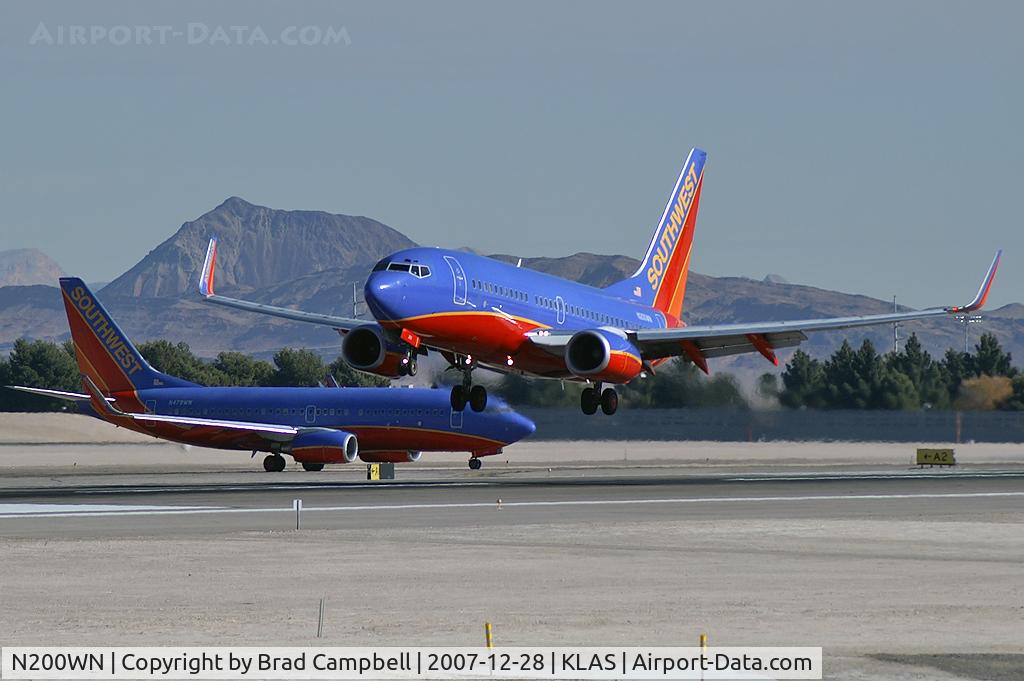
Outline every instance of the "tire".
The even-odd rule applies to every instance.
[[[450,402],[452,409],[461,412],[466,408],[467,398],[465,387],[461,385],[456,385],[451,388]]]
[[[592,415],[596,413],[600,401],[596,391],[594,388],[585,388],[581,394],[581,410],[586,415]]]
[[[304,470],[313,472],[318,471],[323,471],[325,464],[321,463],[311,463],[305,462],[301,464]]]
[[[270,454],[266,456],[263,461],[263,465],[266,472],[276,472],[276,464],[275,455]]]
[[[605,415],[612,415],[617,411],[619,398],[616,391],[610,387],[601,392],[600,403],[602,411]]]
[[[474,457],[469,460],[468,465],[471,470],[479,470],[482,466],[482,461],[478,458]]]
[[[411,377],[416,376],[418,368],[415,360],[411,360],[406,367],[406,375]]]
[[[470,389],[469,398],[469,403],[473,411],[478,412],[482,412],[486,408],[487,402],[487,393],[486,388],[482,385],[475,385]]]

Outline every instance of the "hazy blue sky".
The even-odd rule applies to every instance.
[[[423,243],[535,255],[564,255],[578,250],[641,256],[687,150],[697,144],[710,153],[692,264],[701,273],[759,277],[776,272],[796,282],[899,299],[914,306],[967,302],[997,246],[1007,251],[991,302],[1022,301],[1020,196],[1024,190],[1024,39],[1024,5],[1017,3],[862,2],[540,3],[66,3],[4,2],[0,7],[0,235],[0,248],[38,247],[52,255],[67,270],[93,280],[109,279],[125,270],[175,230],[234,194],[258,204],[373,216]],[[259,44],[299,37],[289,27],[312,27],[305,37],[343,28],[347,38],[325,46]],[[75,24],[110,32],[86,45],[53,44]],[[139,27],[170,26],[165,44],[135,45]],[[215,38],[221,25],[231,44]]]

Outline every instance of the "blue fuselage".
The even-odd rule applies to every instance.
[[[534,431],[533,422],[515,412],[499,399],[492,400],[483,412],[453,412],[447,391],[436,389],[406,388],[313,388],[182,387],[141,390],[136,393],[148,412],[164,415],[227,421],[335,429],[356,434],[362,451],[454,451],[489,452],[522,439]],[[162,425],[140,429],[158,437],[194,444],[231,449],[252,449],[252,438],[232,438],[230,431],[218,432],[207,427],[187,429]]]

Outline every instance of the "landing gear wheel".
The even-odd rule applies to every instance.
[[[487,402],[487,393],[486,388],[482,385],[474,385],[469,392],[469,403],[473,411],[477,412],[481,412],[486,408]]]
[[[301,464],[305,471],[323,471],[325,464],[323,463],[311,463],[305,462]]]
[[[452,409],[460,412],[464,410],[466,406],[468,397],[466,388],[461,385],[456,385],[451,388],[450,402]]]
[[[417,369],[417,364],[415,360],[411,360],[406,366],[406,374],[411,377],[415,376],[417,373],[418,367]]]
[[[596,413],[600,400],[596,390],[588,387],[583,390],[581,394],[581,408],[583,413],[587,415],[592,415]]]
[[[478,458],[474,457],[469,460],[468,465],[471,470],[479,470],[482,466],[482,461]]]
[[[263,463],[266,472],[280,472],[284,470],[286,466],[285,458],[279,454],[272,454],[267,456],[266,456]]]
[[[616,391],[611,388],[607,388],[601,393],[600,402],[601,409],[605,415],[612,415],[617,411],[618,403],[618,396]]]

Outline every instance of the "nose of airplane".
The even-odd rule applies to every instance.
[[[372,273],[367,280],[364,290],[364,295],[366,302],[374,316],[380,319],[398,319],[402,317],[401,312],[405,298],[405,279],[409,275],[399,272],[383,271]]]
[[[536,429],[534,422],[526,417],[513,411],[506,413],[506,425],[505,429],[508,437],[508,444],[518,441],[534,433]]]

